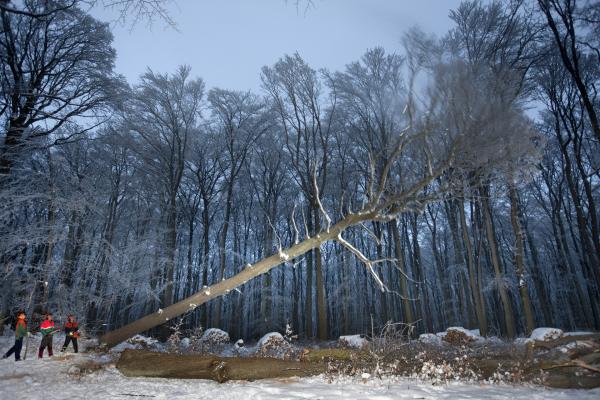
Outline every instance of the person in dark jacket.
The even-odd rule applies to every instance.
[[[65,341],[63,346],[61,352],[64,352],[67,348],[70,342],[74,343],[73,344],[74,352],[78,354],[78,343],[77,339],[79,336],[78,328],[78,324],[75,320],[74,315],[68,315],[67,320],[64,327],[65,337]]]
[[[15,342],[13,346],[4,354],[2,358],[4,359],[8,358],[11,354],[15,353],[15,361],[21,361],[20,355],[23,343],[23,338],[28,335],[26,320],[26,313],[20,310],[17,314],[17,320],[15,328]]]
[[[38,358],[42,358],[44,350],[47,346],[48,350],[48,354],[50,357],[53,355],[52,344],[53,334],[57,332],[60,329],[55,328],[55,322],[54,324],[52,313],[47,313],[45,319],[40,326],[40,330],[42,334],[42,339],[39,350],[38,354]]]

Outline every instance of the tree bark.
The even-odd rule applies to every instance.
[[[491,211],[491,206],[489,200],[489,188],[482,188],[483,213],[491,260],[497,282],[497,286],[500,296],[503,308],[504,319],[507,338],[512,338],[516,337],[516,328],[514,322],[514,315],[512,306],[504,281],[504,276],[501,269],[496,238],[493,225]]]
[[[157,377],[187,379],[210,379],[221,383],[231,380],[253,380],[269,378],[280,378],[298,376],[309,376],[321,374],[327,371],[327,362],[305,362],[267,358],[243,358],[182,355],[168,354],[126,349],[115,366],[127,377]]]
[[[318,333],[318,338],[325,341],[328,337],[327,312],[324,281],[323,277],[322,260],[322,254],[321,254],[320,246],[315,248],[314,252],[315,260],[316,285],[317,303]],[[316,231],[320,230],[320,224],[319,211],[315,209],[315,229]]]
[[[465,248],[467,268],[469,276],[469,282],[472,296],[474,300],[476,314],[481,336],[487,336],[487,331],[488,325],[486,312],[485,299],[481,291],[481,287],[479,283],[481,278],[475,268],[475,263],[474,254],[470,238],[469,238],[463,201],[458,208],[459,212],[459,217],[463,240]]]
[[[394,242],[395,253],[396,257],[396,267],[400,274],[400,291],[402,298],[402,306],[404,318],[404,322],[411,325],[415,321],[412,309],[411,298],[409,290],[407,274],[404,264],[404,259],[399,229],[396,221],[392,221],[387,225],[391,231]]]
[[[515,237],[515,257],[516,271],[519,284],[519,289],[525,320],[526,334],[528,337],[535,327],[535,323],[533,309],[531,303],[526,276],[526,271],[524,257],[524,246],[523,233],[519,217],[519,209],[516,188],[511,184],[509,188],[509,194],[511,206],[511,221]]]

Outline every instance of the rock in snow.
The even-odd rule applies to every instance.
[[[441,336],[442,340],[454,345],[459,345],[484,340],[479,334],[479,330],[469,330],[462,327],[449,327],[443,335],[438,334],[438,336]]]
[[[541,327],[543,328],[537,328],[533,330],[529,338],[533,340],[544,341],[548,341],[557,339],[563,336],[564,332],[560,329],[554,328]]]
[[[228,333],[224,331],[217,328],[210,328],[205,331],[201,339],[202,343],[208,345],[213,345],[224,344],[229,343],[230,337]]]
[[[360,349],[364,348],[368,346],[368,340],[360,335],[349,335],[345,336],[340,336],[338,340],[339,347],[350,348],[355,348]]]
[[[287,342],[281,334],[277,332],[272,332],[264,335],[259,341],[257,345],[257,355],[264,357],[271,357],[283,359],[288,358],[292,355],[293,349],[289,342]]]

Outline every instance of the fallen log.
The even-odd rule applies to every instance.
[[[208,379],[217,381],[221,383],[231,380],[253,380],[269,378],[281,378],[297,376],[303,377],[321,374],[327,371],[327,364],[319,362],[311,363],[270,358],[246,358],[181,355],[127,349],[122,354],[116,365],[120,372],[129,377],[156,377],[190,379]]]
[[[546,386],[559,389],[591,389],[600,387],[600,374],[581,374],[581,367],[577,365],[566,365],[564,366],[557,366],[550,370],[546,371],[547,373],[544,377],[543,381]]]
[[[372,358],[368,357],[368,353],[338,349],[318,349],[303,352],[301,361],[283,360],[271,358],[244,358],[171,354],[153,352],[142,350],[125,350],[115,366],[127,377],[156,377],[190,379],[210,379],[221,383],[230,380],[246,380],[250,381],[269,378],[305,377],[328,372],[328,361],[333,361],[338,368],[342,365],[353,365],[357,363],[364,367],[374,367]],[[593,388],[600,387],[600,353],[595,352],[576,359],[563,358],[557,359],[538,359],[532,360],[519,355],[481,358],[473,357],[464,360],[461,365],[476,371],[481,379],[489,379],[498,373],[508,372],[520,377],[518,381],[539,382],[549,387],[560,388]],[[420,370],[419,361],[415,363],[398,364],[396,370],[399,375],[409,375],[416,370]]]
[[[563,336],[559,338],[552,340],[545,341],[537,340],[533,341],[533,346],[537,348],[551,349],[577,341],[581,341],[600,340],[600,333],[588,333],[590,334],[575,335]]]

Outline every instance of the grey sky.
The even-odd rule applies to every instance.
[[[149,67],[157,72],[173,72],[178,65],[187,64],[191,66],[193,75],[202,77],[208,86],[242,90],[258,90],[260,83],[260,67],[274,64],[282,55],[297,52],[314,68],[342,69],[347,63],[357,60],[367,48],[382,46],[389,52],[400,52],[400,39],[403,32],[413,25],[419,25],[424,31],[442,35],[451,25],[447,13],[459,4],[460,0],[313,0],[315,7],[306,11],[296,9],[293,1],[277,0],[177,0],[169,6],[171,16],[177,23],[178,31],[166,27],[160,20],[149,29],[143,22],[134,27],[113,25],[114,45],[118,53],[116,69],[132,83]],[[117,13],[97,7],[91,13],[103,21],[115,20]]]

